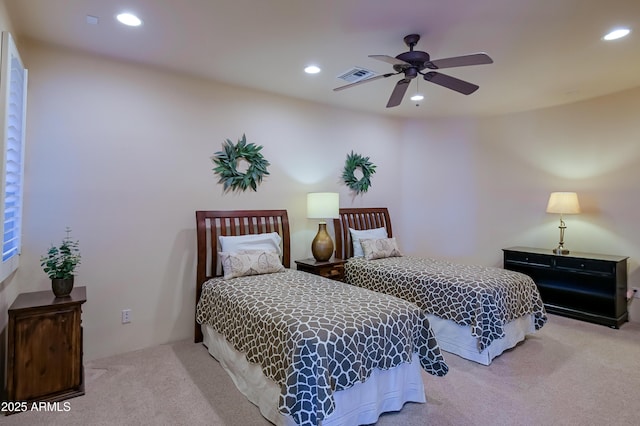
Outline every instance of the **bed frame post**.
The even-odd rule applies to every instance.
[[[207,242],[206,235],[206,212],[202,211],[196,211],[197,255],[197,265],[206,265]],[[206,281],[206,268],[197,267],[196,288],[196,306],[201,295],[203,283]],[[194,343],[202,342],[203,338],[201,327],[195,320],[195,311],[194,314]]]

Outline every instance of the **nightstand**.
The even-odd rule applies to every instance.
[[[344,259],[332,258],[328,261],[317,261],[313,258],[307,258],[309,259],[296,260],[297,269],[303,271],[339,281],[343,281],[344,277],[344,263],[346,262]]]
[[[56,298],[51,290],[19,294],[8,311],[7,344],[7,401],[41,402],[42,401],[53,402],[84,395],[83,348],[83,340],[81,322],[81,305],[86,302],[86,287],[75,287],[68,297]]]

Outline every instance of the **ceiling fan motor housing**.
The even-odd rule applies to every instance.
[[[410,51],[408,52],[402,53],[396,56],[396,59],[403,61],[408,64],[397,64],[392,66],[396,72],[400,72],[405,70],[409,68],[416,68],[419,72],[426,68],[426,63],[431,59],[428,53],[421,51]]]

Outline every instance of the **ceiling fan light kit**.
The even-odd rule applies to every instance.
[[[465,66],[494,63],[492,59],[485,53],[478,53],[435,60],[431,60],[429,53],[413,49],[420,39],[420,34],[411,34],[404,37],[404,41],[410,50],[393,57],[386,55],[369,55],[371,58],[389,63],[393,66],[394,72],[380,75],[335,88],[335,92],[368,82],[400,74],[405,75],[396,84],[387,103],[387,108],[394,107],[401,103],[411,80],[420,75],[427,81],[455,91],[465,95],[469,95],[477,90],[479,86],[433,70]]]

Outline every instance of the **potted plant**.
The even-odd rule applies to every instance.
[[[52,281],[52,289],[56,297],[64,297],[69,295],[73,289],[75,268],[80,264],[81,256],[79,248],[79,241],[72,240],[70,236],[71,229],[66,227],[66,236],[59,246],[52,245],[46,254],[41,257],[41,265],[44,271]]]

